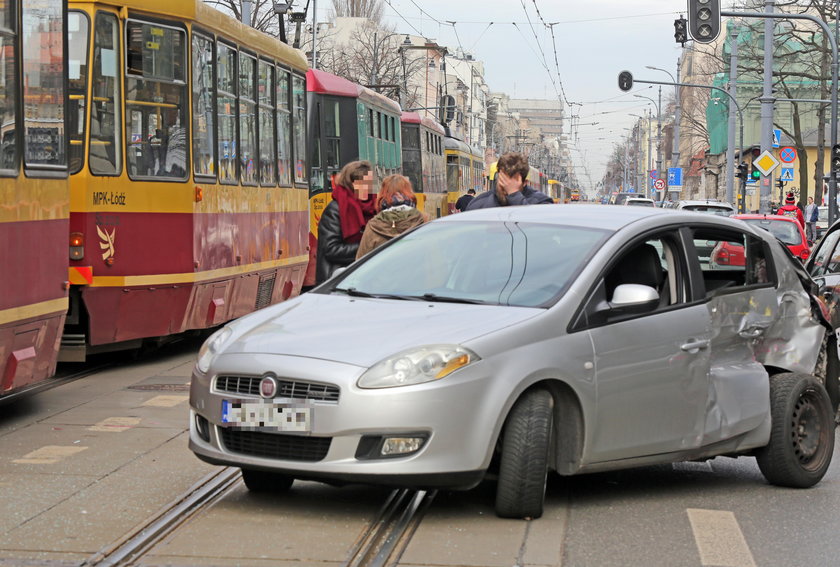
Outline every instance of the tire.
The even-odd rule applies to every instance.
[[[246,486],[251,492],[264,493],[284,493],[288,491],[294,482],[294,478],[287,475],[259,470],[247,469],[241,469],[241,473]]]
[[[810,487],[818,483],[828,470],[833,452],[835,432],[834,413],[831,409],[828,394],[816,378],[801,374],[783,373],[771,377],[770,389],[772,430],[768,445],[758,450],[756,456],[759,468],[768,482],[775,485],[800,488]]]
[[[504,518],[538,518],[542,516],[547,476],[549,451],[553,421],[553,399],[548,391],[541,389],[526,391],[515,404],[507,418],[503,433],[495,507],[498,516]]]
[[[814,371],[815,376],[818,377],[824,386],[829,397],[831,407],[835,415],[836,424],[840,418],[840,375],[840,360],[837,353],[836,339],[827,334],[820,351],[816,367]]]

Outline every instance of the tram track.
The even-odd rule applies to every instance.
[[[242,484],[240,472],[236,467],[227,467],[205,476],[177,498],[117,540],[107,545],[81,563],[79,567],[128,567],[137,564],[158,545],[187,523],[218,502]],[[437,492],[407,489],[396,489],[389,492],[378,512],[352,544],[342,567],[392,567],[396,566]]]

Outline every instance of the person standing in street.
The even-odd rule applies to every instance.
[[[375,213],[375,200],[369,197],[369,192],[372,187],[374,174],[372,164],[367,161],[354,161],[345,165],[335,179],[332,194],[332,200],[325,208],[318,225],[318,239],[316,263],[316,285],[330,278],[336,269],[349,265],[354,261],[367,222]]]
[[[411,183],[407,177],[397,174],[386,177],[383,181],[380,190],[375,199],[377,214],[367,223],[357,251],[356,258],[360,258],[377,247],[408,230],[426,222],[426,216],[416,208],[416,197],[412,190]]]
[[[455,205],[456,212],[462,212],[466,211],[469,204],[475,196],[476,192],[474,188],[470,188],[467,193],[458,198]]]
[[[530,171],[530,167],[526,157],[518,152],[509,152],[502,155],[497,162],[496,190],[487,191],[476,197],[467,205],[467,210],[514,205],[539,204],[552,204],[553,200],[545,194],[534,189],[527,185],[527,177]]]
[[[813,197],[808,196],[808,203],[805,209],[804,217],[806,221],[806,240],[811,244],[816,241],[816,225],[819,213],[818,207],[814,202]]]
[[[786,216],[794,218],[799,222],[803,229],[805,228],[804,216],[801,209],[796,204],[796,200],[794,194],[789,192],[786,196],[784,205],[778,208],[777,215]]]

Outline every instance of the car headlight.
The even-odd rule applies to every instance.
[[[418,384],[440,379],[480,359],[476,354],[469,350],[456,345],[429,345],[401,352],[374,365],[361,376],[357,383],[360,388],[385,388]]]
[[[228,327],[224,327],[212,335],[204,342],[199,351],[196,367],[202,374],[208,371],[212,361],[232,334],[232,330]]]

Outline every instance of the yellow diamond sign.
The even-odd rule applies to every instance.
[[[768,176],[774,169],[780,165],[780,162],[771,154],[768,149],[752,162],[763,175]]]

